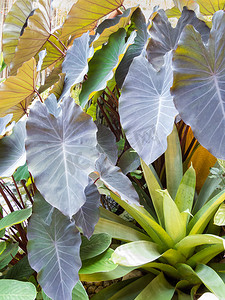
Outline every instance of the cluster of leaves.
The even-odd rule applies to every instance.
[[[130,299],[142,299],[150,291],[157,294],[160,290],[154,291],[153,286],[164,286],[164,299],[172,299],[175,289],[179,296],[191,287],[193,296],[202,283],[219,297],[224,289],[222,278],[214,289],[203,275],[204,271],[218,279],[218,274],[206,265],[211,259],[224,250],[223,239],[216,235],[202,234],[225,197],[223,191],[219,194],[214,185],[201,196],[192,210],[195,189],[193,169],[189,169],[183,178],[183,171],[180,144],[174,125],[176,116],[191,127],[197,141],[219,159],[225,159],[224,70],[224,40],[225,13],[220,8],[222,1],[213,6],[213,12],[204,9],[202,1],[191,1],[193,7],[188,7],[188,1],[174,1],[176,7],[169,11],[155,10],[148,24],[139,7],[124,9],[122,0],[99,0],[87,1],[79,0],[73,5],[62,26],[55,31],[52,27],[52,9],[50,0],[39,0],[37,8],[32,0],[17,0],[5,20],[3,35],[3,57],[10,76],[0,84],[0,133],[3,137],[0,141],[0,177],[10,177],[19,166],[29,173],[25,179],[32,184],[29,192],[22,175],[18,175],[33,208],[26,208],[14,176],[13,181],[23,207],[15,223],[4,221],[11,214],[1,219],[7,224],[4,228],[19,224],[13,240],[6,234],[0,258],[6,262],[3,267],[2,291],[8,290],[9,282],[7,278],[22,279],[8,274],[22,262],[31,269],[24,278],[36,284],[40,299],[78,299],[87,296],[79,280],[102,280],[118,278],[139,266],[149,274],[132,283],[135,292]],[[100,193],[110,195],[142,226],[141,230],[104,209],[100,209],[102,216],[99,220]],[[155,163],[165,151],[166,183],[167,191],[156,192],[161,187],[151,163]],[[108,299],[119,299],[130,287],[130,280],[116,286],[124,292],[116,295],[113,288],[106,291]],[[124,241],[134,242],[119,247],[114,251],[110,246],[112,237]],[[27,281],[27,299],[35,299],[37,289]],[[12,261],[13,267],[8,269],[10,255],[19,259],[17,239],[23,259],[17,263]],[[107,19],[97,26],[99,19],[116,10],[118,15],[111,19]],[[39,86],[40,71],[49,71],[44,84]],[[12,135],[5,135],[7,124],[15,122]],[[9,207],[10,202],[5,193],[6,187],[3,182],[0,191]],[[172,26],[167,16],[179,17],[176,27]],[[148,190],[141,183],[140,161]],[[74,88],[78,87],[79,96],[75,103],[72,97]],[[168,276],[177,281],[173,286],[164,277]],[[204,244],[211,245],[199,250],[194,248]],[[209,17],[217,10],[213,17],[211,30]],[[30,217],[29,225],[20,223]],[[135,256],[141,245],[142,255]],[[26,293],[22,284],[19,293]],[[130,256],[136,258],[130,265]],[[195,216],[189,221],[191,212]],[[134,184],[127,177],[128,172]],[[15,289],[21,283],[15,282]]]

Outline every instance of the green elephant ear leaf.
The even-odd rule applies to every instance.
[[[83,235],[89,238],[91,237],[94,231],[95,226],[98,222],[100,213],[99,214],[100,199],[100,195],[94,183],[90,180],[91,181],[84,191],[86,197],[86,201],[82,207],[79,210],[73,217],[77,226],[81,228],[83,232]]]
[[[107,86],[107,81],[113,77],[113,70],[117,65],[119,61],[119,57],[126,49],[127,45],[133,42],[134,35],[135,33],[130,36],[127,42],[125,40],[126,35],[126,31],[123,27],[110,36],[107,45],[104,45],[100,50],[96,51],[92,59],[90,60],[89,65],[88,78],[83,84],[81,93],[79,97],[80,103],[83,108],[91,97],[92,97],[92,93],[103,89]]]
[[[27,106],[27,102],[30,102],[34,94],[36,87],[37,77],[36,66],[36,62],[34,58],[31,58],[30,60],[24,63],[18,71],[17,75],[8,77],[5,81],[1,83],[0,88],[0,109],[1,115],[4,114],[13,113],[13,119],[18,118],[17,114],[15,117],[14,112],[18,114],[17,109],[19,109],[19,113],[21,118],[24,114]]]
[[[164,10],[159,10],[153,20],[153,24],[149,31],[151,38],[147,47],[148,60],[150,61],[157,70],[159,70],[163,64],[164,60],[163,55],[164,57],[165,53],[176,49],[181,34],[186,25],[189,24],[193,25],[196,30],[201,33],[203,41],[206,42],[208,41],[210,31],[206,24],[202,21],[198,19],[193,11],[188,9],[184,7],[182,14],[177,24],[176,28],[173,28],[169,20],[168,19]]]
[[[13,226],[13,225],[21,223],[27,219],[31,216],[32,210],[31,208],[25,208],[27,209],[23,209],[16,211],[14,211],[7,215],[3,218],[0,221],[0,230],[5,229],[5,228]]]
[[[24,165],[25,161],[26,161],[25,152],[25,145],[26,131],[25,129],[26,123],[25,121],[21,121],[14,126],[13,133],[9,136],[4,137],[0,141],[0,177],[7,177],[11,176],[18,167]]]
[[[71,299],[72,295],[72,290],[79,279],[78,272],[81,266],[80,251],[81,238],[78,230],[75,225],[75,222],[71,220],[56,209],[53,210],[50,222],[46,223],[46,213],[50,214],[53,208],[48,204],[44,204],[45,208],[43,212],[43,203],[45,200],[39,196],[38,202],[34,202],[32,218],[31,216],[28,227],[28,259],[31,266],[38,274],[37,279],[44,291],[50,298],[58,300],[65,299]]]
[[[78,0],[72,7],[63,26],[60,38],[64,40],[71,36],[74,38],[81,36],[85,32],[90,31],[96,26],[96,22],[103,17],[122,6],[124,0],[94,0],[90,1],[84,0]]]
[[[0,282],[0,291],[1,299],[4,300],[16,300],[14,299],[21,300],[34,300],[36,299],[36,295],[37,293],[36,288],[32,283],[28,282],[24,282],[11,279],[1,279]]]
[[[23,34],[20,38],[17,46],[15,55],[10,65],[10,75],[15,75],[18,69],[23,63],[31,58],[36,56],[36,54],[40,51],[42,47],[51,35],[51,18],[50,20],[51,12],[51,0],[40,0],[38,8],[35,10],[34,15],[30,17],[28,21],[28,25],[25,29]]]
[[[167,148],[167,136],[172,132],[175,116],[177,115],[177,111],[174,106],[172,97],[170,93],[170,86],[171,88],[173,78],[171,64],[171,54],[167,53],[165,61],[165,64],[159,72],[156,71],[144,56],[141,56],[134,58],[129,70],[128,74],[124,82],[119,104],[119,112],[122,126],[125,132],[127,138],[131,146],[145,162],[148,165],[155,161],[158,157],[164,153]]]
[[[212,29],[207,47],[202,41],[200,34],[189,24],[183,32],[177,49],[174,55],[173,61],[174,71],[174,81],[172,89],[175,105],[181,117],[186,124],[190,125],[197,140],[204,147],[216,157],[221,159],[225,159],[225,104],[223,100],[225,87],[224,64],[225,49],[224,46],[225,14],[222,10],[214,14]]]
[[[47,202],[61,211],[66,215],[70,217],[77,213],[86,200],[84,191],[89,182],[89,174],[95,170],[95,162],[99,154],[96,148],[97,143],[96,136],[97,128],[90,116],[83,112],[80,106],[76,105],[72,98],[65,98],[61,105],[61,112],[57,118],[49,113],[45,105],[38,101],[31,110],[27,123],[27,131],[26,150],[28,167],[34,177],[37,187]],[[52,196],[57,193],[57,197]]]
[[[4,61],[8,66],[11,62],[15,54],[15,50],[18,44],[18,41],[21,34],[21,31],[29,15],[32,11],[33,7],[33,0],[17,0],[13,5],[11,9],[7,15],[5,19],[3,30],[3,47]]]
[[[67,50],[66,56],[62,65],[62,72],[66,74],[63,91],[60,98],[61,99],[65,96],[69,96],[70,90],[71,87],[76,84],[82,81],[84,76],[88,71],[88,58],[92,56],[93,54],[93,48],[89,46],[89,42],[90,38],[89,33],[89,32],[85,33],[80,37],[74,40],[73,45],[68,51]]]
[[[146,43],[148,38],[147,26],[144,15],[143,14],[140,8],[137,8],[133,14],[131,18],[131,26],[133,26],[136,31],[137,35],[136,36],[133,44],[129,46],[117,69],[116,68],[115,78],[118,86],[120,89],[122,85],[128,72],[130,66],[134,58],[135,57],[139,56],[141,54]]]

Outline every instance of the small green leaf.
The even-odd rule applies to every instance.
[[[225,291],[225,285],[221,278],[220,277],[213,269],[208,266],[201,264],[197,266],[195,271],[200,280],[204,283],[206,287],[220,299],[224,299]]]
[[[0,296],[1,300],[34,300],[36,297],[37,292],[35,287],[32,283],[28,282],[23,282],[15,280],[9,279],[1,279],[0,282]]]
[[[88,259],[83,261],[82,264],[82,266],[79,272],[79,274],[90,274],[98,272],[108,272],[113,270],[118,266],[112,262],[111,257],[111,256],[114,251],[110,248],[103,253],[93,258]]]
[[[167,190],[160,191],[160,192],[163,196],[163,204],[164,216],[166,232],[171,236],[175,243],[181,240],[181,239],[185,237],[186,233],[186,221],[182,216],[177,207],[176,204],[171,197]]]
[[[223,203],[222,203],[216,213],[214,217],[214,224],[218,226],[224,226],[225,224],[225,204]]]
[[[102,253],[110,246],[112,239],[109,234],[105,233],[99,233],[101,234],[96,234],[92,235],[90,239],[88,240],[86,237],[82,236],[82,243],[80,249],[80,255],[82,260],[89,259],[96,256],[101,254]]]
[[[4,242],[0,242],[0,255],[1,255],[3,251],[4,251],[6,247],[6,243]]]
[[[17,243],[15,244],[7,244],[5,249],[2,253],[0,257],[0,270],[2,269],[9,264],[9,263],[16,254],[17,254],[18,250],[18,245]]]
[[[72,294],[72,300],[88,300],[89,298],[84,288],[82,283],[79,280],[73,289]]]
[[[24,165],[18,168],[14,174],[14,177],[15,181],[26,180],[30,177],[30,174],[28,170],[27,164],[25,163]]]
[[[132,267],[133,266],[140,266],[155,260],[161,256],[161,251],[160,247],[156,244],[148,241],[135,241],[137,242],[133,242],[122,245],[117,248],[116,249],[112,255],[112,261],[117,264],[124,266]]]
[[[173,295],[175,291],[175,287],[171,286],[164,276],[163,273],[160,273],[157,277],[153,279],[135,299],[136,300],[144,300],[148,299],[161,300],[168,300],[172,299]]]
[[[0,230],[5,229],[3,228],[14,226],[12,225],[18,224],[24,221],[30,217],[32,213],[32,208],[26,208],[28,209],[23,209],[16,211],[13,212],[7,215],[3,218],[0,221]]]

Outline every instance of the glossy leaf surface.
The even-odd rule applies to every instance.
[[[96,148],[96,133],[97,129],[90,116],[83,112],[81,108],[70,98],[65,98],[61,105],[62,113],[56,118],[48,112],[47,107],[38,101],[31,110],[29,118],[27,122],[27,131],[26,150],[28,167],[34,177],[37,187],[48,202],[66,215],[72,217],[80,208],[86,200],[84,189],[89,184],[88,174],[92,172],[95,168],[94,164],[98,156]],[[49,181],[51,181],[51,185],[49,187]],[[56,193],[58,197],[53,197]],[[44,172],[47,168],[48,172]]]
[[[26,123],[25,121],[21,121],[14,126],[13,132],[10,136],[6,136],[0,140],[0,177],[6,177],[11,176],[18,167],[24,164],[26,159],[25,156],[25,145],[26,131],[25,129]]]
[[[4,300],[16,300],[14,299],[21,300],[34,300],[36,297],[37,291],[36,293],[36,288],[33,284],[29,282],[25,282],[9,279],[1,279],[0,282],[0,291],[1,299]]]
[[[128,140],[132,147],[139,155],[143,159],[147,165],[156,160],[160,155],[164,153],[167,147],[167,136],[172,132],[174,120],[177,112],[174,106],[172,97],[170,94],[170,87],[172,84],[172,79],[171,56],[167,55],[164,67],[157,73],[155,70],[145,57],[141,56],[135,58],[132,63],[124,83],[119,103],[119,110],[122,126],[126,134]]]
[[[225,105],[223,100],[224,94],[224,84],[225,80],[224,73],[224,61],[225,53],[224,42],[225,14],[222,10],[214,14],[213,21],[213,25],[208,45],[204,45],[198,32],[189,24],[183,32],[177,49],[174,56],[174,81],[172,89],[175,105],[179,112],[181,117],[187,125],[190,125],[195,136],[202,146],[218,158],[225,159],[225,153],[224,149],[225,141]]]
[[[225,224],[225,204],[223,204],[225,203],[221,204],[214,217],[214,224],[218,226],[224,226]]]
[[[4,117],[0,118],[0,136],[2,136],[6,133],[7,129],[6,125],[7,127],[7,125],[11,120],[13,115],[12,114],[8,114]]]
[[[78,272],[81,266],[81,262],[79,253],[80,249],[81,240],[79,231],[76,228],[75,223],[65,216],[59,211],[55,209],[51,212],[52,208],[43,198],[39,196],[35,201],[33,208],[33,213],[30,219],[28,229],[28,257],[30,265],[38,274],[38,281],[47,295],[52,298],[64,300],[71,299],[74,286],[79,279]],[[46,214],[51,214],[51,219],[47,225],[46,220]],[[43,204],[45,208],[43,211]]]
[[[0,230],[4,229],[5,228],[13,226],[13,225],[21,223],[27,219],[31,216],[32,210],[31,208],[26,208],[28,209],[23,209],[16,211],[13,212],[7,215],[3,218],[0,221]]]

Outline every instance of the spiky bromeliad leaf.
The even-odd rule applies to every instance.
[[[148,60],[152,63],[155,68],[159,70],[163,64],[164,60],[163,55],[164,57],[165,53],[176,49],[181,34],[186,25],[189,24],[193,25],[197,31],[201,33],[203,41],[207,43],[209,36],[209,29],[205,23],[197,18],[194,12],[184,7],[181,17],[178,22],[176,28],[173,28],[169,20],[168,19],[164,10],[159,10],[153,20],[153,24],[150,30],[150,34],[151,38],[147,47]]]
[[[88,58],[92,56],[93,54],[93,48],[89,46],[89,42],[90,38],[89,33],[88,31],[87,33],[85,33],[80,37],[74,40],[73,46],[68,50],[64,61],[62,65],[62,72],[66,74],[63,91],[60,98],[61,100],[64,96],[68,96],[70,91],[70,88],[74,85],[82,81],[84,76],[88,71]]]
[[[28,259],[31,266],[38,274],[38,281],[46,294],[53,299],[58,300],[67,300],[72,299],[72,292],[73,288],[79,279],[78,272],[81,266],[80,253],[79,255],[81,240],[80,234],[75,225],[75,222],[71,220],[56,209],[53,209],[51,205],[47,204],[45,200],[40,196],[34,200],[33,213],[28,226]],[[46,224],[46,214],[51,215],[51,217]],[[43,206],[44,205],[45,209],[43,212]],[[53,193],[51,197],[55,197]]]
[[[15,55],[10,65],[10,75],[15,75],[17,70],[23,63],[23,62],[28,60],[32,57],[35,57],[37,53],[38,53],[49,38],[51,34],[51,0],[40,0],[38,8],[35,10],[34,15],[30,17],[28,21],[28,25],[25,29],[23,34],[20,38],[16,51]]]
[[[86,202],[84,204],[79,210],[73,217],[77,226],[81,228],[82,228],[83,233],[87,238],[91,237],[94,231],[95,226],[97,223],[99,219],[100,194],[99,193],[94,183],[90,180],[91,181],[87,187],[85,189]]]
[[[1,83],[0,88],[0,116],[5,116],[6,114],[13,113],[13,119],[11,120],[17,121],[24,115],[27,107],[30,103],[32,98],[35,91],[37,78],[36,65],[35,59],[31,58],[30,60],[24,63],[18,71],[17,75],[8,77],[5,81]]]
[[[100,50],[96,51],[93,57],[89,63],[88,79],[84,82],[82,87],[82,91],[79,98],[81,106],[84,107],[87,102],[91,96],[93,92],[99,91],[105,88],[108,80],[110,80],[113,76],[113,70],[117,65],[119,61],[119,57],[125,50],[128,44],[133,42],[134,35],[132,33],[127,42],[125,41],[126,33],[125,29],[121,27],[117,32],[113,33],[110,37],[107,45],[103,46]]]
[[[137,30],[137,36],[136,36],[133,44],[129,46],[127,50],[116,71],[115,75],[116,81],[118,86],[121,87],[128,72],[130,66],[134,58],[140,55],[148,39],[147,26],[144,15],[143,14],[140,8],[137,8],[135,12],[133,14],[131,18],[131,22],[133,23],[135,27],[133,28]]]
[[[183,32],[177,49],[174,55],[174,81],[172,89],[175,105],[181,117],[187,125],[190,125],[196,138],[198,139],[199,143],[209,151],[216,157],[225,160],[225,105],[224,100],[225,92],[225,77],[224,73],[225,69],[224,65],[225,55],[225,37],[224,33],[225,27],[225,14],[222,10],[214,14],[213,23],[208,45],[206,47],[202,42],[200,34],[189,24]]]
[[[36,185],[45,199],[53,206],[57,208],[66,215],[70,217],[76,213],[84,203],[86,199],[84,191],[89,182],[88,176],[95,168],[95,161],[98,157],[98,152],[96,148],[97,141],[96,134],[97,129],[90,116],[83,112],[81,108],[75,104],[73,98],[65,98],[61,105],[62,111],[57,118],[48,112],[47,107],[38,101],[30,111],[29,118],[27,122],[27,138],[26,142],[27,158],[28,167],[34,177]]]
[[[85,32],[89,30],[90,31],[96,26],[96,22],[100,19],[119,7],[123,4],[124,0],[94,0],[90,1],[84,0],[78,0],[72,7],[63,26],[62,31],[60,38],[64,40],[71,36],[74,38],[81,36]]]
[[[33,7],[33,0],[17,0],[13,5],[11,9],[7,15],[5,19],[3,30],[3,45],[4,63],[9,64],[12,60],[15,54],[15,50],[18,44],[18,41],[21,34],[21,30],[29,15],[32,11]]]
[[[14,126],[13,133],[9,136],[4,137],[0,141],[0,177],[7,177],[12,175],[15,170],[16,169],[24,164],[26,159],[25,154],[25,147],[26,129],[25,131],[26,122],[22,121],[21,121]]]
[[[167,137],[172,131],[175,117],[177,112],[174,106],[172,97],[170,94],[170,89],[172,82],[171,53],[168,53],[165,60],[165,64],[159,72],[156,71],[144,56],[141,56],[134,58],[124,83],[119,103],[119,112],[122,126],[126,134],[128,140],[131,146],[148,165],[157,159],[160,155],[164,153],[167,147]]]

